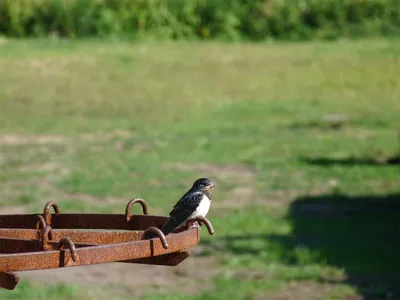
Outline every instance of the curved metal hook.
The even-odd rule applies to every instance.
[[[68,246],[68,247],[70,251],[72,260],[75,262],[77,262],[78,258],[78,255],[77,255],[75,246],[71,239],[68,237],[63,237],[59,242],[57,247],[58,249],[62,249],[64,246]]]
[[[37,215],[37,216],[39,220],[36,225],[36,229],[39,230],[40,228],[40,224],[42,229],[42,230],[47,226],[46,223],[46,222],[42,215]]]
[[[215,231],[214,230],[212,226],[212,225],[209,220],[203,217],[197,217],[189,221],[193,222],[197,221],[200,225],[204,224],[206,226],[208,231],[210,235],[213,235]]]
[[[36,224],[36,228],[38,236],[38,239],[41,240],[42,238],[43,233],[47,225],[46,226],[46,221],[44,219],[42,215],[37,215],[38,219],[39,219]]]
[[[126,207],[125,214],[126,220],[129,221],[132,216],[130,213],[130,211],[132,207],[135,203],[140,203],[142,207],[142,210],[144,215],[148,215],[148,208],[147,204],[144,199],[138,198],[137,198],[129,201]]]
[[[56,214],[60,214],[61,212],[59,207],[56,202],[52,201],[48,201],[50,202],[47,202],[44,208],[44,213],[43,213],[45,217],[46,222],[49,226],[51,223],[51,218],[50,209],[52,206]]]
[[[151,238],[154,238],[154,236],[157,236],[160,240],[164,249],[168,249],[168,244],[166,240],[166,238],[164,234],[159,228],[154,227],[150,227],[146,229],[143,234],[142,239],[143,240]]]
[[[44,250],[51,250],[51,248],[49,244],[48,243],[49,239],[52,240],[52,236],[51,232],[52,228],[49,226],[45,226],[42,231],[42,238],[41,236],[42,242],[42,246]]]

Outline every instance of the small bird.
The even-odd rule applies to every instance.
[[[211,202],[211,189],[216,186],[210,179],[206,178],[200,178],[195,181],[193,185],[181,198],[175,205],[169,215],[170,216],[166,222],[160,230],[166,235],[171,232],[185,225],[187,221],[188,221],[200,216],[205,217],[209,210]]]

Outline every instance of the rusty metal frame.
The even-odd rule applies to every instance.
[[[211,235],[215,233],[211,224],[206,218],[198,218],[189,222],[187,226],[165,236],[160,229],[168,217],[148,215],[148,208],[144,199],[132,199],[126,206],[125,214],[63,214],[56,202],[51,201],[46,204],[42,214],[26,214],[0,215],[0,287],[11,290],[15,288],[19,281],[19,276],[11,272],[30,270],[50,269],[113,262],[133,263],[155,265],[176,266],[191,255],[188,249],[198,244],[200,240],[200,228],[191,226],[195,221],[205,225]],[[131,207],[138,202],[142,207],[143,215],[131,215]],[[55,213],[49,213],[52,207]]]

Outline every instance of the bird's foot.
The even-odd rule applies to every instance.
[[[187,229],[191,229],[189,228],[194,227],[194,222],[196,221],[192,220],[188,220],[186,223],[186,224]]]
[[[199,227],[204,224],[207,228],[208,231],[210,235],[212,235],[214,234],[214,230],[210,222],[204,217],[197,217],[190,221],[195,222],[197,222],[199,225]]]
[[[188,220],[185,227],[187,228],[185,229],[195,228],[199,228],[197,229],[201,230],[201,226],[199,222],[194,219],[190,220]]]
[[[201,224],[200,226],[199,222],[195,221],[192,226],[194,228],[199,228],[200,231],[201,229]]]

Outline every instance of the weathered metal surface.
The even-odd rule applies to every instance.
[[[51,229],[52,239],[57,241],[66,236],[68,236],[75,242],[83,243],[104,244],[118,243],[131,241],[136,240],[141,240],[144,231],[123,231],[115,230],[103,231],[79,229]],[[33,229],[8,229],[0,228],[0,238],[6,238],[33,239],[41,239],[41,234],[39,230]]]
[[[186,250],[198,244],[200,239],[200,229],[188,226],[165,236],[160,229],[168,217],[148,215],[148,208],[146,202],[142,199],[132,199],[126,206],[125,214],[63,214],[55,201],[46,203],[42,214],[8,215],[0,215],[0,287],[8,289],[14,289],[20,277],[9,272],[17,271],[47,269],[112,262],[137,263],[170,266],[175,266],[190,256],[190,252]],[[198,224],[205,224],[210,234],[215,233],[208,219],[197,218]],[[131,215],[131,209],[137,203],[141,204],[143,215]],[[52,208],[54,213],[49,213]]]
[[[125,214],[51,214],[51,228],[68,229],[109,229],[132,230],[144,230],[150,227],[161,227],[167,219],[167,217],[160,216],[140,215],[135,215],[127,222]],[[40,222],[39,219],[38,214],[16,214],[14,215],[0,215],[0,228],[24,228],[28,229],[37,228]]]
[[[0,272],[0,287],[9,290],[14,290],[19,281],[19,276],[16,274],[4,272]]]
[[[134,241],[115,244],[98,245],[87,247],[76,248],[75,252],[78,257],[77,263],[72,261],[69,251],[62,250],[60,251],[55,250],[43,251],[39,252],[17,253],[5,255],[0,255],[0,271],[5,272],[28,270],[49,269],[67,266],[78,266],[126,260],[156,256],[176,252],[193,247],[199,242],[198,228],[191,228],[184,232],[168,235],[167,239],[168,243],[168,249],[164,248],[161,242],[158,238],[147,240]],[[61,251],[65,251],[63,257],[61,255]]]
[[[24,228],[28,229],[37,228],[39,220],[38,218],[38,214],[15,214],[13,215],[0,215],[0,228]]]
[[[55,250],[59,249],[59,241],[48,241],[46,249],[43,249],[43,240],[35,240],[12,238],[0,238],[0,257],[3,257],[3,254],[21,253],[32,252],[39,252],[45,250]],[[74,243],[76,247],[86,247],[95,246],[98,244],[90,243]]]
[[[171,266],[175,266],[177,265],[187,258],[191,256],[191,253],[187,251],[181,251],[183,252],[179,252],[167,254],[163,255],[131,260],[121,261],[122,262],[127,263],[148,264],[156,265]]]

